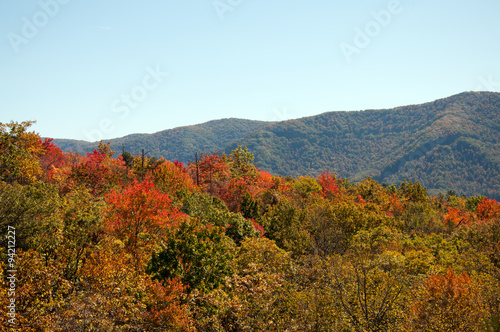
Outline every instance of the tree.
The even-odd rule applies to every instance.
[[[482,220],[486,220],[496,218],[500,218],[500,203],[494,200],[485,197],[478,205],[477,208],[477,214],[478,218]]]
[[[275,241],[278,246],[283,249],[292,252],[293,255],[299,255],[309,253],[313,250],[313,243],[309,229],[309,224],[307,218],[307,214],[302,210],[295,206],[292,200],[288,199],[282,199],[278,204],[270,208],[268,212],[262,217],[261,222],[266,232],[267,237]]]
[[[152,172],[152,179],[159,190],[170,195],[171,197],[180,198],[183,191],[192,192],[196,189],[193,182],[182,165],[182,163],[178,163],[176,164],[169,161],[166,161],[157,166]]]
[[[53,183],[55,179],[54,178],[58,171],[65,166],[65,157],[63,151],[54,144],[52,139],[45,138],[42,144],[42,152],[39,156],[40,160],[39,162],[40,166],[43,171],[43,180],[50,183]]]
[[[161,250],[153,254],[146,271],[155,279],[163,282],[169,279],[180,278],[182,283],[189,286],[189,291],[197,289],[203,292],[208,292],[220,286],[224,281],[225,277],[233,274],[229,263],[232,257],[231,240],[224,235],[224,228],[215,226],[204,225],[195,219],[183,221],[177,228],[169,229],[165,242],[161,244]]]
[[[223,160],[229,164],[231,173],[231,177],[235,179],[240,179],[241,177],[252,178],[257,177],[257,171],[253,163],[254,158],[253,154],[248,151],[247,147],[242,148],[240,145],[237,149],[232,150],[231,154],[227,157],[223,156]]]
[[[404,256],[396,252],[387,251],[372,258],[365,253],[359,252],[341,257],[337,257],[332,263],[331,269],[335,287],[335,295],[347,317],[346,321],[349,328],[355,331],[397,331],[404,320],[404,316],[406,309],[405,295],[408,289],[408,280],[404,272]]]
[[[94,195],[99,196],[120,185],[121,180],[127,171],[122,160],[113,160],[107,154],[94,150],[94,153],[89,153],[76,165],[72,167],[69,177],[74,183],[74,186],[82,185],[90,189]]]
[[[42,174],[38,156],[44,152],[40,137],[37,133],[27,131],[30,126],[36,122],[32,121],[25,121],[20,124],[16,122],[12,122],[8,124],[0,123],[0,181],[4,181],[9,183],[18,182],[22,184],[28,184],[36,182]]]
[[[436,274],[428,277],[418,295],[418,299],[414,304],[412,310],[412,323],[415,329],[425,329],[435,331],[478,331],[483,327],[485,314],[485,309],[480,297],[480,294],[477,283],[465,272],[460,275],[456,275],[453,269],[449,268],[445,275]]]
[[[228,185],[230,177],[230,166],[225,162],[223,157],[213,154],[208,155],[203,153],[195,163],[190,163],[188,167],[188,172],[196,185],[204,192],[208,193],[212,196],[218,196],[223,188],[224,188]]]
[[[58,232],[59,222],[50,222],[50,217],[56,213],[61,205],[61,201],[56,188],[52,185],[40,182],[29,185],[21,185],[16,183],[10,184],[0,181],[0,229],[6,230],[8,226],[14,227],[17,231],[16,236],[16,247],[24,250],[33,249],[39,249],[42,244],[44,248],[53,247],[57,247],[59,241],[55,236]],[[1,248],[6,248],[7,240],[3,238],[0,242]]]
[[[428,197],[426,188],[422,186],[419,182],[408,181],[405,179],[403,183],[401,183],[398,189],[399,196],[405,201],[418,202],[426,202]]]
[[[150,254],[152,247],[165,233],[168,227],[173,227],[183,218],[183,214],[173,204],[171,199],[168,194],[160,193],[154,186],[153,182],[149,179],[146,179],[142,182],[136,181],[129,187],[120,192],[113,190],[106,197],[106,201],[108,206],[105,224],[107,231],[123,241],[128,249],[134,254],[138,262]],[[141,250],[146,248],[146,256],[142,257]]]
[[[258,231],[255,224],[250,220],[244,218],[241,214],[230,212],[221,199],[204,194],[196,192],[185,196],[183,203],[182,212],[187,213],[190,217],[197,218],[200,223],[204,225],[212,225],[224,228],[226,236],[230,237],[238,246],[245,237],[254,237],[258,235]]]
[[[322,188],[320,194],[324,197],[330,199],[334,199],[334,198],[339,196],[340,192],[336,177],[334,173],[326,172],[324,172],[320,174],[318,178],[318,182]]]

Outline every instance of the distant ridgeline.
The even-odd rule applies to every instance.
[[[424,104],[399,107],[393,109],[352,112],[330,112],[310,117],[279,122],[267,122],[236,119],[224,119],[193,126],[182,127],[151,134],[137,134],[111,140],[111,147],[118,152],[125,150],[138,156],[143,148],[152,156],[185,162],[193,160],[195,152],[220,153],[229,153],[238,146],[245,146],[255,155],[255,164],[262,169],[277,174],[296,176],[309,174],[316,176],[327,169],[351,181],[360,181],[366,176],[387,184],[400,183],[405,179],[421,182],[432,195],[451,190],[468,196],[480,194],[500,200],[500,93],[484,92],[468,92]],[[56,144],[65,151],[83,153],[92,151],[98,144],[79,141],[57,139]]]

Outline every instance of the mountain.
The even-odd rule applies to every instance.
[[[277,123],[264,127],[229,145],[226,152],[240,145],[245,146],[254,153],[256,162],[261,168],[276,173],[296,176],[306,174],[317,175],[326,169],[356,182],[368,176],[385,183],[399,183],[406,179],[421,182],[433,194],[450,190],[460,194],[473,195],[482,194],[499,199],[500,189],[500,94],[487,92],[465,93],[419,105],[414,105],[385,110],[369,110],[357,112],[330,112],[315,116]]]
[[[269,122],[258,121],[230,118],[231,119],[214,120],[202,124],[189,126],[180,127],[151,134],[135,134],[116,139],[106,140],[110,142],[112,150],[121,152],[123,148],[127,151],[138,156],[143,148],[150,156],[163,157],[168,160],[178,160],[186,163],[190,160],[194,160],[194,154],[197,152],[223,152],[226,146],[232,142],[264,126],[269,124]],[[91,152],[97,147],[98,142],[89,143],[84,141],[61,139],[55,139],[54,141],[63,151],[80,153]]]
[[[459,194],[472,195],[482,194],[500,200],[500,94],[489,92],[468,92],[424,104],[398,107],[393,109],[344,112],[330,112],[310,117],[273,123],[236,119],[218,120],[195,126],[183,127],[148,135],[132,135],[111,141],[112,148],[119,152],[123,147],[134,154],[139,154],[141,149],[149,150],[151,156],[162,156],[170,160],[186,161],[193,158],[194,152],[205,151],[209,152],[218,151],[229,153],[239,145],[248,147],[255,157],[255,163],[261,168],[274,174],[297,176],[302,175],[317,175],[326,169],[352,181],[358,181],[368,176],[385,183],[400,183],[405,179],[421,182],[433,194],[452,190]],[[64,151],[70,151],[79,145],[77,141],[55,140]],[[91,149],[89,143],[81,142],[78,151]]]

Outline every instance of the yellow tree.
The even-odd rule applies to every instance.
[[[423,329],[427,331],[477,331],[483,328],[485,313],[485,308],[480,295],[478,284],[465,272],[460,275],[456,275],[450,267],[445,275],[436,274],[428,277],[418,295],[418,300],[413,304],[412,313],[412,324],[411,329],[419,331]]]
[[[37,181],[42,174],[42,170],[39,164],[39,160],[38,156],[44,152],[40,136],[34,132],[28,132],[28,128],[36,122],[32,121],[25,121],[20,124],[16,122],[12,122],[7,124],[0,123],[0,180],[10,183],[17,182],[23,184],[29,184]]]

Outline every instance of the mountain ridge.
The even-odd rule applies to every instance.
[[[150,155],[184,162],[194,159],[194,152],[229,152],[238,146],[245,146],[254,154],[256,166],[275,174],[296,176],[303,175],[316,175],[327,170],[353,181],[358,181],[367,176],[386,183],[398,183],[406,179],[422,182],[433,194],[449,190],[469,195],[482,194],[499,199],[500,182],[500,94],[493,92],[465,92],[430,102],[385,109],[371,109],[363,111],[342,111],[326,112],[313,116],[277,122],[268,122],[238,119],[214,120],[203,124],[176,128],[153,134],[141,134],[133,140],[120,139],[110,140],[113,149],[120,151],[123,143],[132,154],[138,154],[141,149],[152,151]],[[62,150],[69,151],[65,145]]]

